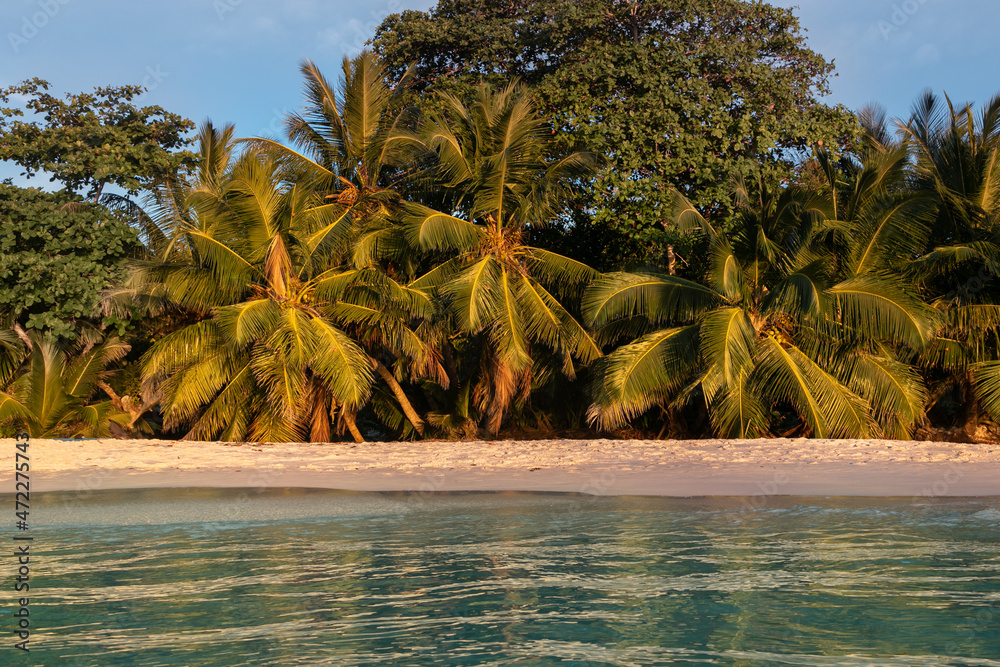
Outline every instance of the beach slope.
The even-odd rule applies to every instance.
[[[74,491],[83,494],[100,489],[190,487],[319,488],[365,491],[552,491],[602,495],[739,496],[801,495],[806,496],[1000,496],[1000,445],[874,440],[827,440],[805,439],[656,441],[631,440],[443,441],[311,444],[235,443],[107,439],[103,440],[32,440],[29,446],[31,491]],[[15,491],[15,441],[0,439],[0,458],[6,471],[0,477],[0,493]]]

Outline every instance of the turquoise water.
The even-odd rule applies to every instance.
[[[762,510],[736,499],[595,498],[553,494],[364,494],[275,490],[263,494],[210,489],[32,496],[31,655],[12,651],[11,559],[5,559],[2,664],[75,666],[334,665],[658,666],[669,665],[1000,665],[1000,499],[918,500],[769,498]]]

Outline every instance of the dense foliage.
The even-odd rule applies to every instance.
[[[106,184],[113,184],[133,194],[148,186],[157,178],[172,174],[192,160],[192,154],[176,150],[188,144],[185,134],[195,126],[190,121],[156,106],[138,107],[132,102],[146,91],[142,86],[103,87],[89,93],[71,94],[64,101],[48,93],[48,83],[38,78],[0,89],[0,103],[8,105],[12,97],[27,98],[24,107],[0,107],[0,159],[18,164],[28,177],[43,172],[73,193],[85,192],[92,197],[98,196]],[[23,121],[26,111],[42,118]]]
[[[500,3],[483,0],[443,0],[428,12],[408,11],[387,18],[377,32],[373,45],[398,72],[415,62],[418,90],[440,90],[467,96],[482,81],[504,84],[515,77],[530,83],[561,147],[572,149],[588,148],[606,155],[607,167],[589,185],[585,205],[594,209],[591,222],[643,243],[629,249],[655,261],[673,237],[665,231],[673,188],[680,190],[711,218],[732,209],[732,182],[739,177],[760,177],[772,185],[790,175],[793,165],[814,145],[838,145],[851,138],[857,123],[845,109],[822,104],[833,66],[806,47],[796,19],[790,10],[739,0],[520,0]]]
[[[131,108],[130,89],[60,102],[25,83],[37,106],[58,111],[47,128],[6,123],[6,156],[97,199],[0,186],[0,428],[25,425],[35,434],[163,433],[180,437],[232,440],[308,440],[492,436],[505,430],[583,429],[682,436],[926,437],[983,438],[982,424],[1000,421],[1000,96],[977,110],[926,93],[906,120],[890,121],[876,108],[853,114],[819,103],[832,68],[805,48],[792,12],[735,0],[515,1],[442,0],[431,13],[409,12],[386,19],[374,41],[386,59],[369,52],[345,59],[335,82],[310,61],[302,64],[306,105],[286,119],[287,142],[237,136],[233,127],[202,126],[195,155],[182,152],[184,122],[150,107],[134,112],[167,126],[154,138],[106,110]],[[153,143],[127,155],[73,138],[77,113],[91,130]],[[122,341],[92,316],[99,300],[104,318],[141,318]],[[100,193],[104,182],[142,193],[137,199]]]
[[[64,193],[50,194],[35,188],[21,188],[0,182],[0,323],[7,328],[17,324],[26,329],[48,330],[58,336],[73,336],[78,321],[95,315],[102,291],[119,283],[124,278],[127,258],[140,246],[135,231],[104,208]]]
[[[93,400],[97,387],[107,376],[106,366],[127,354],[128,346],[113,337],[96,345],[94,340],[84,345],[61,345],[47,336],[34,333],[28,337],[29,349],[18,349],[14,340],[0,340],[0,359],[7,355],[20,362],[22,372],[4,372],[4,364],[0,363],[0,425],[15,422],[33,437],[52,435],[73,437],[84,435],[92,438],[110,434],[112,421],[127,426],[131,421],[128,415],[117,409],[111,400]]]

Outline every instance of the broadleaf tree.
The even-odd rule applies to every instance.
[[[106,184],[113,184],[132,194],[147,188],[158,178],[173,174],[179,169],[193,164],[194,156],[183,149],[191,142],[186,134],[195,127],[193,122],[155,105],[139,106],[134,102],[146,91],[142,86],[98,87],[91,93],[68,94],[63,99],[49,93],[49,82],[36,78],[0,89],[0,160],[12,162],[20,166],[27,177],[45,173],[73,193],[84,193],[97,200]],[[20,106],[8,106],[15,99],[27,100]]]
[[[97,315],[102,291],[113,286],[125,276],[127,260],[139,246],[136,233],[102,206],[81,200],[64,192],[48,193],[36,188],[23,188],[0,182],[0,326],[52,331],[57,337],[73,337],[78,322]]]
[[[740,0],[519,0],[501,3],[484,0],[442,0],[428,12],[408,11],[387,17],[376,33],[373,46],[399,71],[415,62],[416,90],[436,89],[463,95],[482,81],[503,82],[515,75],[532,85],[562,150],[585,146],[608,156],[607,166],[592,183],[583,207],[592,210],[594,220],[647,245],[650,260],[664,253],[672,188],[681,191],[709,218],[731,210],[731,184],[736,178],[760,175],[772,184],[789,175],[794,164],[814,143],[832,147],[851,143],[858,125],[846,108],[823,104],[834,65],[807,48],[797,19],[791,10]]]

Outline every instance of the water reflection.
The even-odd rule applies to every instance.
[[[83,507],[65,507],[58,494],[46,494],[37,505],[32,581],[32,664],[57,665],[741,665],[1000,665],[1000,544],[994,504],[988,501],[926,501],[778,499],[760,512],[741,509],[740,501],[600,498],[552,494],[377,495],[287,490],[253,494],[228,489],[95,493]]]

